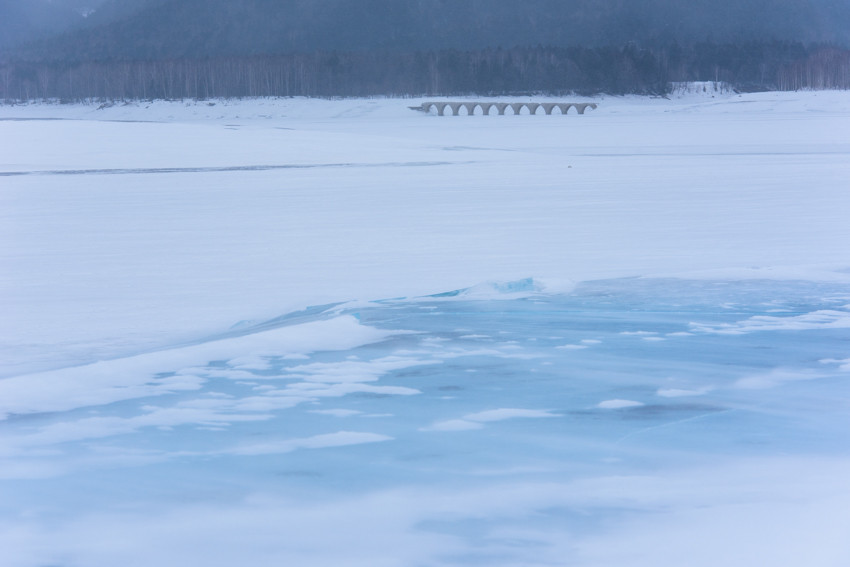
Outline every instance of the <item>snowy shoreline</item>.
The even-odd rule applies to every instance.
[[[426,101],[559,102],[593,102],[622,107],[641,107],[643,111],[667,112],[676,107],[709,102],[744,102],[750,104],[772,104],[792,108],[791,104],[798,103],[809,106],[822,106],[821,110],[841,113],[850,111],[850,91],[827,90],[769,91],[754,93],[739,93],[724,85],[711,82],[679,84],[670,94],[663,96],[651,95],[523,95],[483,96],[475,95],[345,98],[277,97],[255,97],[167,100],[161,99],[146,100],[82,101],[68,102],[56,100],[38,101],[0,101],[0,120],[26,119],[134,120],[155,122],[166,121],[198,121],[235,119],[248,120],[271,120],[285,118],[344,118],[344,112],[365,105],[380,106],[369,110],[371,115],[389,117],[409,114],[410,109]]]

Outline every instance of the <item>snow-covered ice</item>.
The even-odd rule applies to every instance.
[[[850,264],[850,93],[682,94],[672,100],[606,97],[586,116],[437,117],[411,112],[406,100],[268,100],[0,106],[0,562],[4,567],[149,565],[578,566],[850,565]]]

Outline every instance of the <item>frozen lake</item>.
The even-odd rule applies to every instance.
[[[147,565],[580,566],[848,565],[850,557],[850,263],[850,95],[843,93],[769,93],[673,99],[605,98],[584,116],[435,117],[411,112],[402,100],[295,100],[0,107],[0,531],[0,548],[9,567]]]

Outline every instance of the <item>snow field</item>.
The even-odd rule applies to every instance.
[[[532,278],[580,281],[597,278],[717,270],[755,270],[769,278],[780,266],[802,278],[823,277],[850,264],[846,179],[850,178],[850,102],[844,93],[772,93],[755,95],[658,100],[607,98],[585,116],[436,117],[410,111],[406,100],[339,101],[281,100],[116,105],[99,111],[96,105],[33,105],[0,107],[1,172],[0,211],[0,298],[3,375],[8,376],[121,356],[205,337],[246,319],[263,320],[313,304],[437,293],[483,282]]]
[[[605,97],[585,116],[435,117],[407,110],[416,100],[257,100],[0,107],[0,545],[3,567],[192,565],[544,566],[844,566],[850,563],[848,478],[850,279],[850,94],[821,92],[676,97],[671,100]]]

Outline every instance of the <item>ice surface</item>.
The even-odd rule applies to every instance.
[[[42,104],[0,107],[0,343],[1,377],[94,362],[204,338],[245,320],[264,320],[311,305],[437,293],[464,288],[480,295],[492,292],[492,282],[528,282],[563,290],[579,280],[688,272],[709,279],[829,279],[850,282],[850,255],[846,182],[850,175],[850,97],[840,91],[689,97],[674,100],[606,97],[586,116],[436,117],[408,111],[409,100],[320,101],[303,99],[133,103],[110,106]]]
[[[94,567],[170,565],[449,566],[845,566],[850,564],[850,342],[850,97],[845,93],[714,94],[666,99],[604,98],[598,110],[581,117],[431,117],[409,111],[410,100],[273,100],[145,103],[109,106],[43,105],[0,107],[0,563],[5,567]]]
[[[850,375],[839,356],[847,353],[847,330],[832,325],[799,326],[792,321],[834,309],[848,289],[841,283],[627,279],[581,282],[568,294],[537,293],[517,298],[508,284],[505,299],[446,299],[442,295],[315,311],[312,322],[278,322],[278,329],[242,330],[242,336],[114,361],[110,380],[118,387],[126,383],[124,372],[136,365],[155,381],[183,375],[188,362],[193,388],[133,390],[134,397],[81,399],[54,392],[63,402],[8,414],[0,441],[0,475],[3,479],[0,538],[9,565],[168,565],[194,561],[224,566],[241,556],[260,566],[284,562],[407,565],[607,565],[620,560],[633,565],[673,565],[696,552],[689,565],[747,565],[760,556],[784,566],[809,557],[817,565],[840,566],[848,557],[845,529],[850,502],[848,450]],[[741,327],[777,305],[788,307],[787,324],[732,334],[715,328]],[[3,399],[47,399],[50,388],[23,375]],[[565,339],[588,346],[580,351],[560,348]],[[326,332],[326,349],[305,339]],[[247,359],[257,367],[241,365],[237,381],[227,371]],[[645,342],[647,335],[666,337],[665,342]]]

